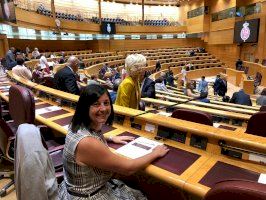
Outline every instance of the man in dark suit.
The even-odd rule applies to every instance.
[[[221,75],[217,75],[216,79],[213,86],[214,90],[214,95],[225,96],[225,95],[227,91],[227,82],[223,79],[219,76]]]
[[[148,78],[149,74],[150,73],[146,72],[144,74],[144,79],[142,83],[141,90],[141,97],[155,98],[155,83],[152,79]]]
[[[240,70],[239,71],[243,70],[243,63],[241,59],[239,59],[237,60],[235,66],[236,64],[236,70]]]
[[[78,69],[80,61],[79,63],[79,61],[76,57],[72,56],[68,59],[67,64],[67,66],[61,69],[56,73],[54,77],[56,86],[59,90],[67,92],[78,95],[80,94],[80,90],[78,84],[77,85],[76,73]]]
[[[252,101],[251,103],[250,95],[246,94],[243,89],[241,89],[237,92],[235,92],[230,100],[230,103],[233,103],[243,105],[252,106]]]

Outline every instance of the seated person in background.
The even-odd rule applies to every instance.
[[[82,58],[80,58],[80,64],[79,69],[84,69],[86,67],[84,62]]]
[[[246,94],[243,89],[241,89],[237,92],[233,93],[233,95],[229,102],[232,103],[243,105],[252,106],[252,101],[251,103],[250,95]]]
[[[44,73],[42,71],[40,64],[36,64],[35,67],[35,68],[32,73],[32,78],[33,82],[37,83],[41,83],[42,82],[44,77]]]
[[[120,79],[120,75],[116,68],[114,68],[113,70],[112,68],[111,75],[110,79],[113,84],[116,79]]]
[[[195,56],[195,51],[193,50],[191,50],[189,55],[191,56],[189,57]]]
[[[37,49],[35,46],[34,51],[32,51],[31,57],[32,55],[31,59],[36,59],[40,57],[40,52],[39,54],[38,47]]]
[[[134,159],[127,159],[111,151],[108,147],[107,140],[116,143],[124,144],[135,139],[129,136],[121,136],[105,137],[101,131],[103,124],[111,125],[114,117],[114,112],[109,93],[106,89],[99,85],[88,85],[82,92],[78,101],[75,112],[66,137],[63,156],[64,180],[61,184],[59,190],[59,199],[65,200],[68,199],[76,200],[80,199],[115,200],[123,199],[132,200],[143,200],[147,198],[139,191],[129,187],[119,180],[111,178],[114,173],[129,175],[134,173],[139,170],[144,168],[149,164],[156,159],[164,156],[169,151],[166,146],[162,145],[156,146],[152,152],[142,157]]]
[[[99,86],[99,82],[97,80],[97,76],[95,75],[91,75],[91,79],[87,81],[87,85],[98,84]]]
[[[210,103],[210,101],[211,100],[207,99],[208,93],[206,92],[201,92],[200,94],[196,94],[194,91],[195,85],[194,87],[194,83],[195,82],[192,81],[188,82],[185,89],[184,90],[184,94],[190,97],[192,97],[192,98],[201,102],[208,103]]]
[[[130,54],[125,60],[125,64],[128,75],[122,82],[119,87],[118,89],[117,96],[115,103],[117,105],[118,105],[135,109],[138,109],[139,104],[141,95],[140,91],[139,82],[139,77],[142,72],[142,68],[146,66],[146,59],[143,55],[139,54]]]
[[[239,71],[243,70],[243,63],[241,59],[239,58],[236,62],[235,67],[236,65],[236,70],[240,70]]]
[[[198,86],[198,90],[201,94],[203,92],[208,93],[208,83],[205,79],[205,76],[202,76],[201,78],[201,82],[200,80]]]
[[[159,60],[157,60],[156,63],[156,69],[155,67],[156,71],[157,72],[161,70],[161,65]]]
[[[149,74],[146,70],[143,74],[143,76],[139,79],[143,79],[141,86],[141,97],[155,98],[155,82],[151,79],[149,78],[150,72]]]
[[[67,66],[65,67],[64,67],[57,72],[54,77],[56,86],[59,90],[67,92],[78,95],[80,94],[80,90],[78,84],[77,85],[76,73],[78,69],[79,65],[79,61],[75,56],[71,56],[68,60]]]
[[[167,92],[171,93],[167,88],[164,82],[164,78],[162,77],[160,77],[156,79],[155,82],[155,90],[158,90]]]
[[[265,106],[266,104],[266,88],[264,88],[261,93],[259,97],[258,97],[256,101],[257,105]]]
[[[175,79],[173,73],[173,72],[170,67],[169,65],[168,70],[166,73],[166,81],[169,86],[175,87],[174,81]]]
[[[113,85],[109,77],[108,79],[107,77],[105,85],[106,84],[109,88],[113,88]]]
[[[200,98],[200,94],[193,93],[195,92],[193,91],[194,87],[192,83],[190,82],[192,81],[188,82],[186,85],[186,88],[184,90],[184,94],[190,97],[195,98]]]
[[[64,64],[66,62],[65,53],[63,52],[61,52],[61,56],[59,60],[59,64]]]
[[[40,64],[40,65],[42,69],[47,75],[51,74],[50,67],[46,58],[44,54],[41,54],[41,56],[39,60]]]
[[[117,93],[118,88],[120,84],[122,81],[121,79],[116,79],[113,84],[113,88],[111,92],[110,91],[110,95],[112,103],[113,104],[114,104],[116,99]]]
[[[100,79],[104,79],[105,75],[106,71],[107,73],[108,68],[108,64],[106,62],[100,70],[99,73],[99,77]]]
[[[12,68],[12,73],[25,79],[31,80],[32,78],[32,74],[30,70],[26,67],[24,65],[24,59],[22,58],[17,58],[17,64],[16,66]]]

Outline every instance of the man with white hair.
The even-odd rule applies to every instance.
[[[125,65],[128,75],[122,82],[119,87],[118,90],[116,99],[115,104],[118,105],[135,109],[138,109],[141,95],[140,90],[139,81],[139,77],[143,72],[142,68],[146,66],[146,59],[143,55],[139,54],[131,54],[130,56],[129,54],[125,60]]]
[[[76,77],[76,73],[78,70],[79,64],[79,60],[75,56],[71,56],[68,60],[67,62],[67,66],[64,67],[57,72],[54,77],[56,86],[59,90],[67,92],[78,95],[80,94],[80,90],[77,83]]]

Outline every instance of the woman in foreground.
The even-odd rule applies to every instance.
[[[142,193],[127,186],[122,182],[112,178],[113,173],[126,175],[130,175],[139,170],[144,168],[154,160],[165,155],[169,150],[163,145],[158,146],[150,153],[142,157],[135,159],[128,159],[118,155],[110,151],[107,145],[107,140],[111,140],[115,143],[127,143],[135,138],[124,136],[116,136],[106,139],[101,132],[102,125],[106,124],[111,125],[113,120],[114,114],[109,93],[106,89],[99,85],[88,85],[81,93],[66,139],[63,158],[64,166],[64,180],[60,186],[60,199],[95,199],[99,200],[103,199],[114,200],[126,199],[130,200],[137,199],[147,199]]]

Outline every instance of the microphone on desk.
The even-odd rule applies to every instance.
[[[167,108],[171,108],[177,105],[184,104],[185,104],[191,101],[199,99],[200,98],[190,98],[192,99],[188,99],[187,101],[182,102],[178,102],[174,104],[169,106],[165,106],[155,109],[145,111],[136,115],[131,116],[130,118],[130,122],[133,122],[136,116],[137,117],[141,115],[149,113],[153,111],[157,111],[161,109]]]

